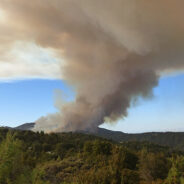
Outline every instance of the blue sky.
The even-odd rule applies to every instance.
[[[16,126],[23,123],[28,122],[32,122],[36,120],[41,116],[47,115],[45,114],[50,113],[56,112],[56,108],[54,106],[54,101],[55,91],[59,89],[65,93],[69,101],[74,96],[72,90],[63,82],[59,80],[33,80],[29,80],[17,81],[5,83],[0,83],[0,99],[1,103],[0,110],[0,126]]]
[[[143,99],[139,99],[138,102],[129,109],[129,116],[113,124],[106,124],[101,126],[109,129],[132,133],[136,132],[157,131],[184,131],[184,75],[177,75],[175,76],[171,76],[165,77],[160,79],[159,85],[153,90],[154,96],[152,99],[145,100]],[[54,106],[54,101],[55,91],[59,89],[64,93],[68,101],[74,99],[74,93],[71,87],[68,86],[64,81],[56,80],[39,80],[36,79],[32,80],[27,80],[8,82],[1,82],[0,85],[0,126],[16,126],[23,123],[28,122],[32,122],[36,120],[40,117],[49,113],[57,112],[57,110]]]
[[[184,79],[184,75],[179,75],[175,76],[172,76],[161,78],[157,87],[153,89],[154,96],[152,99],[146,100],[140,99],[135,106],[132,106],[129,110],[129,116],[123,119],[125,120],[121,120],[117,123],[113,125],[108,124],[103,126],[109,129],[115,130],[119,130],[132,133],[138,132],[157,131],[184,131]]]

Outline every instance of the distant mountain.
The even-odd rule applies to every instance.
[[[129,134],[118,131],[113,131],[101,128],[98,128],[96,133],[93,133],[96,135],[105,138],[113,140],[119,142],[128,142],[132,141],[145,142],[145,141],[161,145],[165,146],[169,146],[174,148],[177,149],[184,150],[184,132],[153,132],[134,134]]]
[[[36,123],[26,123],[24,124],[23,124],[14,128],[14,129],[19,130],[32,130],[34,128],[35,124]]]
[[[89,134],[94,134],[94,135],[115,141],[120,142],[133,142],[131,141],[146,142],[144,141],[149,142],[165,146],[169,146],[174,148],[177,149],[184,150],[184,132],[153,132],[134,134],[129,134],[118,131],[113,131],[101,128],[99,128],[95,131],[97,132],[83,131],[82,133]],[[19,126],[14,128],[14,129],[21,130],[32,130],[35,124],[36,123],[26,123],[24,124]]]

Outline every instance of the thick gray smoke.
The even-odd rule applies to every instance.
[[[127,110],[130,106],[131,101],[140,96],[145,97],[149,97],[153,87],[157,85],[159,76],[172,71],[176,72],[184,69],[184,23],[183,19],[184,15],[183,8],[184,4],[183,0],[122,0],[40,0],[33,2],[25,0],[0,0],[0,5],[9,13],[9,17],[15,29],[15,35],[20,36],[18,33],[22,30],[23,34],[20,39],[33,40],[41,46],[54,49],[58,56],[65,60],[65,66],[62,65],[62,76],[67,82],[75,87],[77,95],[75,101],[63,105],[59,105],[59,112],[39,119],[36,124],[35,130],[56,131],[70,131],[90,129],[94,130],[96,128],[106,120],[111,121],[115,121],[127,115]]]

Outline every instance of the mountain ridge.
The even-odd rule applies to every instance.
[[[135,133],[126,133],[119,131],[114,131],[102,128],[97,128],[95,132],[87,131],[78,131],[81,132],[81,133],[93,135],[118,142],[149,142],[157,144],[164,146],[168,146],[171,147],[175,149],[184,150],[184,132],[155,132]],[[31,122],[33,123],[26,123],[19,126],[13,128],[13,129],[20,130],[32,130],[35,124],[35,123]]]

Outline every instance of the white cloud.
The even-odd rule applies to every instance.
[[[58,59],[55,54],[53,50],[49,49],[42,48],[33,43],[23,42],[16,42],[11,48],[9,51],[0,56],[0,81],[14,80],[21,79],[39,78],[48,79],[57,79],[61,78],[61,74],[60,67],[61,59]]]

